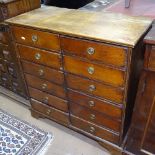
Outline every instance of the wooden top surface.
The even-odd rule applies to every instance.
[[[9,3],[16,1],[20,1],[18,0],[0,0],[0,4],[4,4]]]
[[[132,47],[134,47],[143,34],[147,31],[150,26],[152,22],[152,20],[147,18],[141,17],[133,17],[120,14],[117,14],[105,12],[96,12],[81,10],[66,9],[54,7],[43,7],[32,11],[12,18],[7,20],[8,23],[19,25],[28,26],[36,28],[48,30],[53,32],[57,32],[61,34],[65,34],[77,37],[82,37],[84,38],[96,40],[108,42],[116,44],[124,45]]]
[[[144,42],[150,44],[154,44],[155,46],[155,23],[153,26],[146,36],[145,35]]]

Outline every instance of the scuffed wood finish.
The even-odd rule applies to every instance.
[[[10,30],[10,28],[7,23],[4,22],[4,20],[20,14],[40,7],[40,0],[1,0],[0,3],[0,49],[0,56],[1,54],[0,61],[0,85],[6,88],[23,97],[27,99],[28,99],[28,95],[26,89],[26,88],[23,77],[22,77],[15,50],[13,45],[12,44],[12,36]]]
[[[107,85],[105,85],[101,83],[86,79],[73,75],[69,74],[67,74],[66,77],[68,87],[74,89],[74,90],[83,91],[83,92],[91,95],[96,96],[110,100],[114,102],[117,102],[118,104],[122,104],[123,100],[123,96],[124,94],[123,89],[119,88],[112,87]],[[94,86],[94,90],[91,89],[91,86]]]
[[[30,47],[21,45],[18,45],[17,48],[18,48],[21,59],[29,61],[36,63],[45,65],[51,67],[55,68],[60,69],[61,65],[60,54],[51,52],[49,51],[42,50],[40,49]]]
[[[120,147],[129,124],[128,118],[130,118],[134,102],[135,94],[139,77],[139,72],[141,67],[143,48],[143,44],[141,40],[144,34],[149,28],[152,21],[151,20],[138,17],[130,17],[122,15],[115,15],[111,13],[98,13],[76,10],[72,10],[49,7],[44,7],[7,21],[12,29],[12,30],[16,29],[21,33],[25,32],[28,36],[26,41],[20,41],[21,35],[17,36],[19,38],[14,40],[17,47],[23,47],[18,50],[19,59],[25,76],[25,80],[28,86],[32,102],[35,98],[36,104],[33,103],[32,114],[37,117],[42,116],[47,117],[46,110],[54,107],[64,112],[67,107],[70,123],[69,127],[79,131],[88,136],[104,143]],[[46,42],[48,42],[45,46],[41,43],[35,46],[30,35],[33,31],[34,32],[44,39],[46,35],[57,36],[59,48],[47,48],[47,44],[53,47],[47,38]],[[62,72],[64,76],[64,83],[59,83],[59,79],[50,78],[51,74],[58,76],[56,73]],[[45,67],[45,74],[43,78],[38,74],[38,70],[41,67]],[[47,118],[58,120],[60,119],[51,115]],[[14,37],[18,35],[18,32],[12,31]],[[69,104],[63,104],[66,100]],[[32,69],[30,69],[30,64],[32,64]],[[33,59],[36,55],[37,60]],[[51,106],[46,105],[45,102],[50,105]],[[30,63],[29,65],[24,62]]]
[[[60,50],[60,46],[59,39],[58,35],[50,33],[39,31],[34,30],[20,27],[12,27],[12,31],[14,35],[14,37],[18,43],[19,43],[32,46],[37,47],[38,47],[50,50],[58,51]]]
[[[30,97],[43,103],[53,107],[57,109],[61,110],[65,112],[68,112],[68,108],[67,101],[59,98],[55,96],[49,94],[41,91],[37,89],[30,87],[28,87],[29,92],[30,96]]]
[[[120,67],[124,67],[126,66],[127,56],[127,49],[117,46],[110,46],[107,44],[100,43],[91,41],[82,40],[73,38],[69,38],[64,36],[61,36],[61,43],[62,49],[65,54],[70,54],[78,56],[92,60],[97,61],[97,62],[106,64]],[[89,48],[93,48],[94,52],[89,54]],[[74,48],[77,47],[79,48]]]
[[[39,89],[39,90],[47,92],[54,95],[65,99],[66,98],[66,94],[64,88],[61,86],[50,82],[39,78],[28,74],[25,74],[25,76],[28,86],[32,86],[31,87]]]
[[[57,122],[61,124],[68,125],[69,125],[69,117],[67,113],[61,111],[54,108],[48,106],[44,104],[42,104],[42,103],[35,100],[31,99],[31,102],[32,110],[39,112],[45,117],[50,118],[48,119],[52,119]]]
[[[16,16],[25,12],[27,12],[31,10],[36,9],[40,7],[40,0],[5,0],[4,2],[4,0],[0,2],[1,13],[3,17],[3,19],[1,20],[3,20]]]
[[[21,63],[25,73],[28,73],[32,75],[40,77],[42,79],[43,79],[53,82],[57,84],[63,84],[64,82],[64,76],[62,71],[54,70],[56,69],[51,69],[50,67],[46,67],[42,65],[40,65],[26,61],[23,61],[22,59]]]
[[[142,17],[133,17],[120,14],[117,14],[105,12],[93,12],[89,11],[64,9],[60,8],[44,7],[30,12],[8,20],[7,21],[8,23],[13,24],[28,26],[55,32],[62,34],[72,35],[73,36],[85,38],[102,41],[107,42],[134,47],[137,43],[140,38],[148,29],[152,22],[152,21],[153,20]],[[81,21],[83,22],[78,22]]]
[[[139,84],[139,86],[137,94],[136,101],[132,118],[132,121],[125,145],[125,153],[128,154],[133,153],[131,154],[140,155],[151,155],[155,154],[155,86],[154,88],[155,82],[155,54],[154,56],[155,50],[155,27],[153,27],[149,32],[144,39],[144,41],[146,44],[145,56],[144,63],[144,68],[142,72]]]
[[[125,72],[121,70],[117,70],[106,66],[102,65],[95,64],[91,62],[84,61],[78,58],[69,56],[64,56],[64,68],[67,72],[83,76],[87,77],[91,79],[98,80],[102,82],[102,81],[108,84],[115,86],[124,86],[125,82]],[[93,73],[91,75],[88,71],[88,70],[90,67],[94,69]]]
[[[111,104],[111,103],[104,100],[102,100],[98,98],[89,96],[80,92],[73,90],[69,89],[68,92],[68,96],[71,103],[76,103],[80,105],[88,108],[97,112],[99,112],[111,117],[115,119],[121,119],[122,115],[122,111],[121,107]]]
[[[70,104],[70,110],[71,114],[81,118],[83,118],[83,119],[96,124],[97,125],[107,128],[108,128],[114,131],[119,132],[121,127],[121,121],[114,119],[111,118],[106,116],[106,115],[101,114],[103,113],[96,112],[92,110],[86,108],[78,105],[79,104],[71,103]]]
[[[74,126],[83,130],[91,134],[104,139],[116,144],[118,144],[119,139],[119,135],[116,133],[111,132],[111,131],[100,127],[95,125],[96,124],[89,123],[83,120],[84,119],[78,119],[80,118],[71,115],[71,122],[73,126],[74,124]]]

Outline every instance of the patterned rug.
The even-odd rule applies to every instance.
[[[48,147],[48,145],[53,139],[53,135],[38,128],[32,125],[31,125],[27,122],[20,120],[16,117],[7,113],[4,111],[0,109],[0,155],[43,155]]]

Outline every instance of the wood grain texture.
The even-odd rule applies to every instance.
[[[122,104],[123,102],[124,93],[123,95],[123,89],[119,88],[117,88],[102,84],[102,83],[97,82],[83,78],[81,78],[77,76],[69,74],[66,75],[67,85],[68,87],[73,89],[76,90],[81,91],[88,94],[110,100],[119,104]],[[89,88],[93,85],[95,89],[93,90],[92,90]]]
[[[26,78],[27,85],[40,90],[51,94],[65,99],[66,97],[65,89],[61,86],[50,82],[39,78],[31,75],[29,74],[25,74],[25,78]]]
[[[46,67],[42,65],[40,65],[26,61],[21,60],[23,61],[21,61],[23,69],[25,73],[28,73],[32,75],[40,77],[42,79],[43,79],[53,82],[57,84],[62,84],[63,86],[64,82],[64,76],[62,71],[54,70],[56,69],[51,69],[50,67]]]
[[[125,72],[123,71],[114,69],[106,66],[95,64],[90,62],[84,61],[75,57],[68,56],[64,56],[64,68],[67,72],[79,75],[103,82],[104,82],[111,85],[116,86],[124,86],[125,82]],[[92,74],[89,73],[88,70],[90,67],[94,69],[94,73]]]
[[[59,39],[58,35],[46,32],[39,31],[31,29],[29,29],[21,27],[17,27],[13,26],[14,27],[11,27],[13,34],[17,42],[20,43],[27,45],[31,45],[31,46],[43,48],[49,50],[53,50],[58,52],[60,50],[60,46]],[[35,41],[33,41],[33,36],[36,36]]]
[[[21,25],[47,30],[60,33],[61,34],[73,35],[73,36],[86,38],[96,40],[107,42],[134,47],[139,40],[142,36],[148,29],[152,23],[152,21],[153,20],[142,17],[133,17],[120,14],[117,14],[105,12],[95,12],[79,10],[74,10],[51,7],[43,7],[39,9],[38,9],[11,19],[7,20],[8,23],[13,24]],[[78,22],[81,21],[83,22]]]
[[[21,45],[17,45],[17,49],[18,48],[21,59],[36,63],[44,65],[58,69],[60,69],[61,65],[61,61],[60,54],[51,52],[49,51],[47,51],[35,48]],[[36,58],[36,55],[40,54],[38,55],[40,55],[39,58]]]
[[[61,45],[62,49],[65,54],[71,54],[82,57],[82,58],[86,58],[90,60],[96,61],[100,63],[107,64],[120,67],[126,67],[127,59],[127,53],[126,48],[124,48],[117,46],[111,46],[107,44],[99,43],[91,41],[82,40],[73,38],[70,38],[63,36],[60,37],[61,41]],[[94,49],[94,53],[93,54],[89,54],[88,52],[89,48],[93,48]]]
[[[53,107],[57,109],[61,110],[65,112],[68,112],[68,106],[67,101],[57,97],[41,91],[31,87],[28,87],[29,92],[30,96],[30,97],[43,103]]]
[[[35,100],[31,99],[31,103],[32,109],[33,110],[40,112],[42,115],[43,113],[43,116],[48,118],[53,119],[57,122],[62,124],[69,125],[69,117],[67,113],[61,111],[56,109],[43,104],[42,103]]]
[[[76,103],[82,106],[84,106],[97,112],[99,112],[111,117],[115,119],[121,119],[122,115],[122,111],[121,107],[119,107],[115,105],[111,104],[111,103],[104,100],[102,100],[98,98],[89,96],[80,92],[69,89],[68,92],[68,96],[71,103]],[[92,103],[93,101],[94,105],[93,107],[92,104],[89,103]]]
[[[79,104],[73,103],[70,102],[70,110],[71,114],[88,121],[98,125],[112,130],[118,132],[120,132],[121,124],[121,120],[111,119],[111,118],[106,116],[101,113],[91,110],[82,106],[77,105]]]
[[[101,138],[109,141],[113,143],[118,144],[119,140],[119,135],[110,131],[111,130],[107,130],[98,126],[96,126],[96,125],[83,120],[84,119],[80,119],[72,115],[71,116],[71,122],[73,126],[74,124],[74,126],[94,135]],[[91,128],[93,127],[95,129],[93,133],[93,130],[91,133]]]

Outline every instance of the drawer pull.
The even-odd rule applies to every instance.
[[[43,99],[43,103],[48,104],[49,99],[50,98],[46,97]]]
[[[26,40],[26,38],[22,36],[21,38],[22,40]]]
[[[39,39],[38,38],[37,35],[32,35],[32,41],[35,42]]]
[[[90,127],[90,132],[93,133],[95,132],[95,128],[94,127]]]
[[[46,113],[48,115],[52,114],[51,113],[51,109],[48,109]]]
[[[42,57],[41,56],[40,53],[36,53],[35,55],[35,59],[38,60]]]
[[[44,75],[44,71],[45,70],[41,69],[39,71],[39,76],[43,76]]]
[[[94,107],[95,105],[94,101],[89,101],[88,103],[90,107]]]
[[[94,72],[94,68],[92,67],[88,67],[88,72],[89,74],[93,74]]]
[[[89,91],[92,92],[96,90],[96,87],[94,85],[90,85],[89,87]]]
[[[47,84],[43,83],[45,84],[42,84],[42,88],[44,91],[47,87]]]
[[[94,120],[96,116],[93,114],[91,114],[90,117],[91,120]]]
[[[87,50],[87,52],[89,55],[93,55],[95,53],[95,49],[91,47],[90,46]]]

